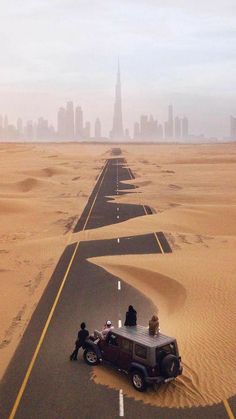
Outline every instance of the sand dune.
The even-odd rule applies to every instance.
[[[94,258],[90,260],[138,289],[154,302],[158,310],[161,324],[161,330],[169,335],[177,337],[181,354],[184,364],[184,374],[174,383],[166,385],[157,392],[150,389],[144,399],[149,403],[167,407],[188,407],[216,403],[235,394],[236,375],[231,372],[236,370],[234,351],[236,336],[236,328],[232,329],[232,324],[235,324],[236,312],[234,297],[236,288],[232,266],[234,262],[234,253],[229,247],[223,251],[218,246],[207,249],[190,250],[183,255],[179,252],[167,255],[126,256],[122,256]],[[126,395],[141,399],[130,387],[129,382],[123,387],[125,380],[117,375],[113,381],[113,372],[105,371],[101,368],[95,368],[95,381],[118,389],[123,388]],[[227,277],[227,288],[223,278]]]
[[[17,183],[17,189],[22,192],[28,192],[34,189],[38,186],[39,186],[39,181],[37,179],[33,178],[27,178]]]
[[[236,239],[236,144],[223,144],[219,145],[166,145],[134,146],[122,145],[123,153],[136,178],[125,182],[139,187],[115,198],[112,202],[131,203],[151,206],[157,213],[98,229],[84,231],[73,235],[72,240],[92,240],[141,234],[157,231],[164,231],[174,252],[168,255],[148,255],[96,258],[91,261],[123,279],[153,300],[159,311],[162,331],[177,337],[184,365],[184,375],[156,392],[150,389],[145,395],[135,392],[126,377],[103,367],[94,369],[94,381],[120,390],[130,397],[160,406],[176,407],[204,405],[218,402],[235,394],[236,383],[235,346],[236,335],[235,281],[236,265],[235,257]],[[0,146],[0,216],[0,271],[1,275],[0,288],[1,299],[0,312],[0,352],[1,356],[0,376],[5,368],[66,244],[70,242],[72,224],[82,212],[105,158],[110,156],[110,145],[93,146],[86,144],[48,144],[26,145],[6,144]]]
[[[61,175],[68,174],[69,172],[69,170],[63,168],[53,167],[47,167],[36,170],[29,170],[22,172],[31,176],[40,177],[51,177],[57,175]],[[70,163],[68,163],[66,164],[70,166]],[[63,164],[65,164],[64,162]]]
[[[17,213],[20,213],[29,211],[31,206],[23,200],[21,199],[11,199],[7,198],[1,199],[0,197],[0,214],[5,215]]]
[[[93,187],[104,161],[100,154],[104,153],[105,146],[97,147],[68,144],[41,144],[34,145],[0,144],[0,278],[0,293],[1,297],[0,312],[0,378],[3,373],[14,351],[56,264],[71,236],[71,230],[76,219],[81,214]],[[67,167],[63,167],[60,163],[66,163]],[[77,182],[72,182],[72,178],[77,178]],[[80,158],[80,164],[78,158],[78,154]]]

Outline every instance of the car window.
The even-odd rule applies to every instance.
[[[161,347],[156,349],[156,357],[157,361],[161,361],[165,355],[166,356],[168,354],[176,354],[175,347],[174,343],[170,343],[172,344],[165,345]]]
[[[141,358],[146,359],[147,357],[147,348],[140,345],[137,345],[136,343],[135,348],[135,355]]]
[[[169,353],[174,354],[175,354],[175,347],[174,343],[170,343],[170,344],[162,346],[163,347],[158,348],[158,351],[164,351],[169,354]]]
[[[118,340],[117,336],[111,333],[110,332],[108,339],[108,343],[109,345],[118,346]]]
[[[121,343],[121,347],[122,351],[130,353],[132,353],[133,344],[130,340],[122,338]]]

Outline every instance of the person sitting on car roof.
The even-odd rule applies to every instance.
[[[154,314],[149,322],[149,334],[152,335],[157,335],[159,332],[159,321],[158,316]]]
[[[124,326],[136,326],[137,322],[137,313],[135,309],[134,309],[132,305],[129,305],[128,311],[126,313],[126,317],[125,321]]]
[[[101,338],[99,339],[105,340],[108,333],[113,329],[114,329],[114,326],[113,326],[111,321],[109,320],[108,319],[104,326],[102,330],[102,331],[95,330],[94,333],[94,337],[97,338]]]

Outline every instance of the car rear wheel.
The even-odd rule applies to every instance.
[[[132,383],[135,389],[138,391],[142,392],[146,390],[147,386],[143,375],[140,371],[136,370],[134,371],[132,371],[131,375]]]
[[[97,355],[95,351],[95,350],[88,348],[90,349],[85,349],[84,354],[84,358],[85,362],[89,365],[97,365],[99,362],[98,356]]]
[[[166,355],[161,362],[161,371],[163,376],[167,378],[175,377],[178,375],[179,369],[179,362],[178,358],[174,355],[170,354]]]

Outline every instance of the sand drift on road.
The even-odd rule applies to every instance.
[[[95,382],[118,390],[122,388],[124,393],[129,397],[159,406],[174,407],[203,406],[219,402],[235,394],[236,382],[235,342],[236,338],[235,276],[236,214],[236,145],[205,145],[187,146],[183,145],[135,146],[122,146],[127,163],[136,176],[126,182],[138,186],[126,195],[121,195],[112,202],[149,205],[156,213],[108,226],[75,234],[73,240],[92,240],[137,235],[158,231],[164,232],[173,250],[172,254],[109,256],[90,259],[91,263],[99,266],[136,288],[153,301],[159,312],[162,331],[177,338],[184,365],[184,375],[173,382],[160,388],[158,393],[150,389],[142,395],[134,391],[126,377],[103,366],[95,368],[92,375]],[[3,165],[2,170],[0,202],[2,238],[1,245],[1,289],[4,300],[2,306],[1,339],[2,371],[9,360],[62,252],[70,238],[73,223],[83,210],[105,159],[110,157],[107,146],[57,145],[16,145],[2,146]],[[9,307],[8,300],[14,301]]]
[[[176,155],[168,156],[164,146],[158,158],[148,155],[134,159],[131,167],[137,179],[130,181],[138,186],[141,193],[124,195],[118,198],[119,202],[148,204],[158,212],[154,215],[129,220],[119,225],[109,226],[94,232],[94,238],[117,236],[119,227],[120,236],[163,230],[173,246],[173,254],[111,256],[89,259],[92,263],[96,264],[139,290],[152,300],[159,312],[161,331],[177,337],[184,365],[184,374],[175,381],[163,386],[156,392],[151,389],[144,395],[137,394],[126,377],[105,367],[96,367],[92,375],[95,382],[117,389],[122,388],[126,395],[151,404],[164,407],[185,407],[210,405],[217,403],[234,395],[236,386],[236,367],[235,352],[236,330],[235,282],[236,264],[235,260],[236,234],[236,197],[235,192],[236,184],[233,173],[236,165],[236,158],[231,157],[234,146],[225,146],[229,151],[222,156],[223,146],[200,146],[196,148],[176,146]],[[189,156],[190,149],[197,154]]]

